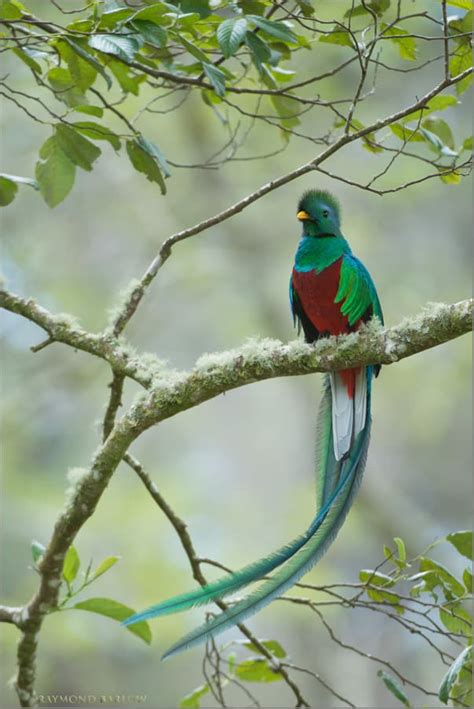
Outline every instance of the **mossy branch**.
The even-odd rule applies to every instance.
[[[329,371],[362,365],[375,364],[387,365],[458,337],[472,329],[473,298],[453,304],[433,303],[426,306],[419,315],[404,319],[400,324],[390,328],[382,328],[376,320],[356,333],[322,340],[312,346],[298,340],[285,344],[276,340],[253,340],[234,350],[202,356],[190,372],[170,370],[162,360],[150,353],[139,354],[126,341],[107,330],[102,333],[90,333],[79,326],[73,316],[66,314],[53,314],[31,299],[26,299],[5,290],[0,290],[0,307],[29,319],[47,332],[51,342],[59,342],[101,358],[108,363],[117,375],[130,378],[152,392],[152,398],[144,397],[140,406],[149,407],[153,415],[146,413],[146,420],[152,419],[151,425],[229,390],[264,379]]]
[[[144,396],[136,407],[140,419],[147,427],[235,388],[266,379],[287,376],[295,376],[318,372],[325,372],[364,365],[377,364],[388,365],[456,338],[472,330],[474,299],[468,299],[451,305],[438,303],[429,304],[416,316],[404,319],[400,324],[390,328],[382,328],[378,321],[373,321],[356,333],[321,340],[313,346],[300,341],[295,341],[285,344],[275,340],[259,340],[251,341],[240,348],[222,353],[205,355],[198,360],[194,369],[189,372],[170,372],[168,376],[154,380],[150,393]]]

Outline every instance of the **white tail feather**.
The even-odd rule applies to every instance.
[[[354,437],[357,436],[364,427],[366,422],[367,408],[367,376],[365,368],[360,368],[356,374],[355,382],[354,405]]]
[[[330,374],[332,397],[332,413],[333,433],[334,453],[336,460],[340,460],[349,450],[351,445],[353,430],[354,411],[353,400],[349,397],[346,386],[339,374],[336,372]]]
[[[353,399],[349,396],[346,385],[340,375],[336,372],[330,374],[332,397],[332,415],[334,452],[336,460],[340,460],[350,449],[352,441],[365,426],[367,414],[367,376],[365,368],[360,368],[355,377],[355,389]]]

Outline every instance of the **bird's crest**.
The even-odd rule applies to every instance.
[[[298,204],[298,212],[304,211],[310,214],[315,212],[317,208],[323,204],[331,208],[335,212],[338,222],[340,222],[341,214],[341,210],[339,202],[332,194],[324,190],[308,190],[301,197]]]

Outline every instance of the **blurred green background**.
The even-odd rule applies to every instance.
[[[176,247],[127,331],[136,348],[156,353],[178,368],[189,368],[200,354],[235,347],[254,335],[286,339],[295,338],[287,301],[288,278],[300,230],[294,211],[301,191],[310,187],[331,189],[343,203],[343,230],[377,284],[388,326],[432,301],[457,301],[470,294],[470,211],[469,180],[453,187],[435,179],[382,198],[314,174],[273,192],[232,219]],[[165,198],[107,145],[91,176],[79,170],[72,194],[53,212],[27,187],[2,214],[2,271],[9,288],[57,312],[71,312],[91,331],[103,328],[122,288],[144,271],[165,237],[230,205],[265,182],[309,160],[318,147],[294,138],[284,152],[260,162],[230,162],[219,170],[174,169]],[[314,501],[312,461],[320,375],[269,381],[234,391],[167,421],[143,435],[132,448],[172,507],[186,519],[199,554],[236,567],[267,553],[305,528],[312,515]],[[405,539],[410,554],[417,553],[437,536],[470,526],[471,493],[470,339],[466,337],[383,369],[375,387],[373,436],[365,480],[355,505],[334,546],[307,579],[319,584],[357,580],[358,569],[375,565],[382,557],[382,546],[398,534]],[[2,602],[16,606],[28,600],[38,585],[29,550],[32,538],[46,544],[64,496],[69,468],[87,465],[97,445],[110,375],[102,362],[57,344],[33,355],[28,348],[42,339],[42,333],[31,323],[3,314],[3,461]],[[177,636],[193,628],[204,614],[199,610],[153,622],[154,640],[151,649],[109,619],[74,611],[52,615],[42,630],[38,663],[38,693],[147,695],[145,706],[171,707],[202,681],[199,648],[161,665],[160,654]],[[84,563],[116,553],[122,561],[90,590],[89,595],[113,597],[137,609],[191,587],[194,583],[176,535],[132,472],[122,465],[76,544]],[[259,636],[281,639],[294,662],[319,672],[361,707],[390,707],[394,700],[376,676],[377,667],[331,643],[321,626],[298,607],[275,603],[248,623]],[[386,658],[435,690],[444,669],[416,638],[407,636],[373,613],[335,609],[329,617],[343,639]],[[222,123],[195,95],[176,114],[144,116],[142,129],[174,162],[203,162],[227,140]],[[3,103],[2,171],[32,176],[38,148],[48,135],[47,128],[28,120],[10,103]],[[390,74],[358,114],[365,123],[410,103],[438,80],[437,63],[418,74]],[[327,166],[329,170],[360,180],[383,169],[386,159],[353,144],[339,153]],[[1,626],[3,663],[0,705],[13,706],[17,699],[6,681],[14,673],[16,629]],[[277,130],[257,123],[241,156],[259,154],[283,146]],[[461,105],[445,113],[459,143],[469,134],[469,106],[465,96]],[[257,691],[264,707],[290,706],[290,696],[279,682]],[[299,682],[315,706],[339,706],[313,679],[301,676]],[[385,184],[417,179],[426,168],[405,161],[396,163]],[[333,95],[350,94],[358,77],[355,66],[325,87]],[[315,112],[303,120],[305,129],[323,132],[328,115]],[[317,70],[325,71],[345,49],[326,47]],[[25,90],[31,87],[27,72],[16,68],[9,80]],[[133,114],[152,90],[146,88],[123,109]],[[440,547],[440,560],[453,564],[454,551]],[[129,382],[125,404],[138,392]],[[224,641],[239,637],[236,630],[226,633]],[[302,67],[315,56],[299,57]]]

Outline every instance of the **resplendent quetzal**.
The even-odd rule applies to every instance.
[[[273,553],[202,588],[172,598],[131,616],[123,622],[128,625],[144,620],[185,610],[223,598],[254,582],[261,581],[257,589],[187,635],[170,648],[164,657],[176,654],[222,632],[257,612],[296,583],[323,555],[341,528],[361,481],[368,449],[371,423],[371,379],[380,372],[378,365],[334,372],[326,376],[323,396],[319,412],[316,452],[316,515],[307,531]],[[353,332],[374,315],[383,323],[381,308],[373,281],[365,267],[353,254],[341,231],[339,203],[329,192],[310,190],[299,201],[297,217],[301,222],[303,229],[290,282],[290,302],[294,320],[303,331],[307,342],[315,342],[318,338]]]

